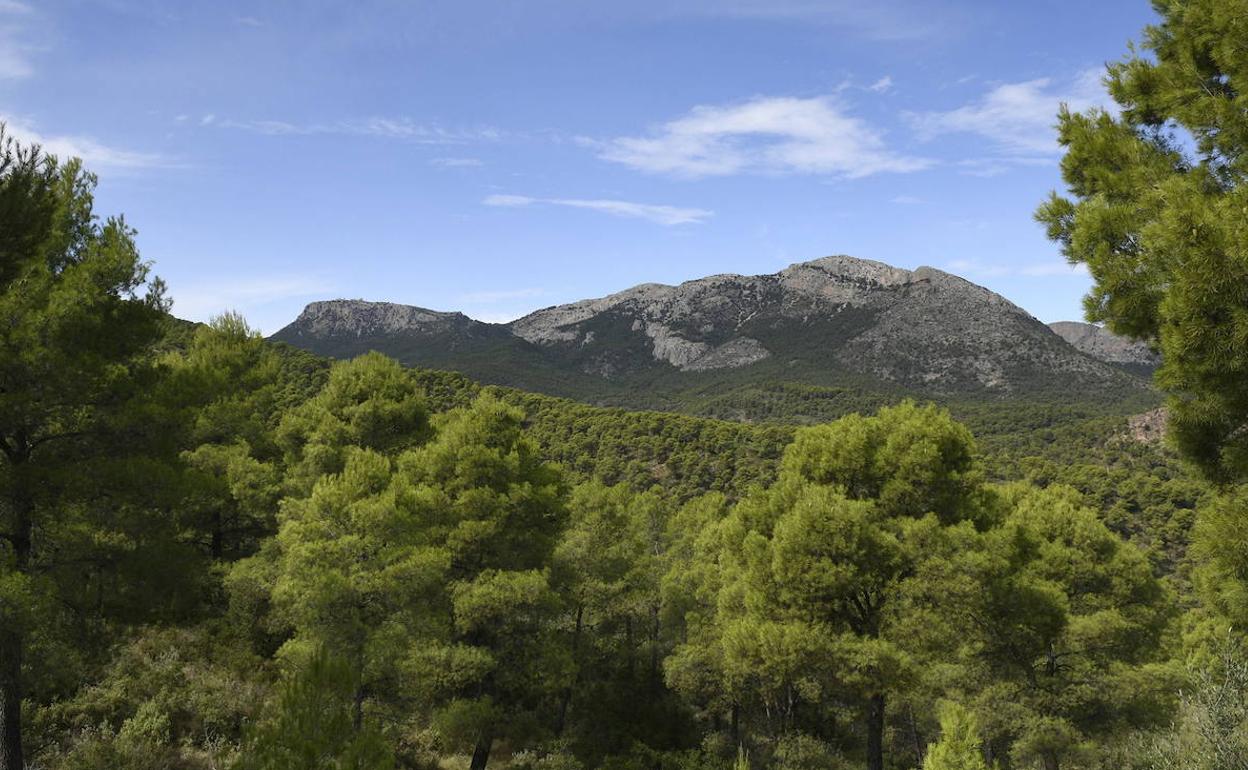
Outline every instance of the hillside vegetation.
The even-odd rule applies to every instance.
[[[96,217],[91,174],[0,135],[0,770],[381,770],[386,768],[556,770],[900,770],[1237,770],[1248,766],[1248,527],[1246,234],[1243,216],[1248,125],[1237,86],[1248,71],[1244,0],[1157,2],[1164,23],[1146,31],[1147,59],[1134,56],[1108,70],[1121,112],[1060,115],[1070,199],[1055,195],[1038,213],[1072,260],[1088,263],[1095,281],[1088,315],[1163,355],[1153,392],[1131,373],[1082,353],[1004,300],[952,276],[833,257],[766,277],[721,276],[549,309],[501,331],[454,315],[391,307],[328,341],[324,356],[264,339],[232,312],[201,326],[178,321],[124,219]],[[398,339],[447,365],[414,367],[368,348]],[[717,320],[726,286],[743,317],[730,330]],[[966,334],[990,308],[1001,327],[991,334]],[[1178,125],[1194,136],[1188,149],[1165,132]],[[946,326],[919,323],[944,308]]]

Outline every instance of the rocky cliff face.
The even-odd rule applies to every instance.
[[[1100,362],[1079,354],[1036,319],[994,292],[930,267],[910,271],[867,260],[836,256],[794,265],[776,274],[759,276],[719,275],[671,286],[648,283],[607,297],[544,309],[513,322],[511,331],[535,345],[566,351],[586,371],[620,374],[618,362],[606,362],[624,343],[647,348],[653,360],[683,371],[706,371],[744,367],[771,359],[790,367],[824,366],[859,372],[904,385],[1007,390],[1026,385],[1038,373],[1109,383],[1118,377]],[[615,330],[615,337],[603,334],[604,325]]]
[[[1050,328],[1075,348],[1094,358],[1104,362],[1129,368],[1152,371],[1160,364],[1160,357],[1144,343],[1118,336],[1100,326],[1088,323],[1064,321],[1050,324]]]
[[[773,275],[716,275],[676,285],[643,284],[609,296],[542,309],[504,326],[477,322],[458,313],[443,313],[398,305],[344,301],[314,303],[274,338],[322,353],[342,356],[377,348],[411,364],[458,369],[478,378],[525,387],[552,375],[577,381],[578,392],[599,387],[684,387],[745,372],[765,378],[825,385],[852,379],[923,392],[1013,394],[1047,388],[1059,392],[1142,387],[1139,380],[1079,349],[1008,300],[982,287],[931,267],[908,270],[846,256],[833,256],[791,266]]]
[[[335,300],[314,302],[306,306],[298,318],[278,334],[307,336],[313,338],[328,336],[366,336],[392,334],[436,335],[470,333],[474,326],[488,326],[457,312],[440,312],[407,305],[359,300]]]
[[[454,361],[456,353],[470,353],[486,345],[512,344],[521,342],[503,327],[474,320],[458,312],[443,312],[399,304],[356,300],[334,300],[310,303],[293,322],[273,335],[273,339],[329,356],[348,357],[377,349],[406,362],[441,366]]]

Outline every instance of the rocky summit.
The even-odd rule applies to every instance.
[[[769,276],[716,275],[675,285],[643,284],[609,296],[541,309],[508,324],[484,324],[460,314],[357,300],[314,303],[273,338],[319,353],[342,357],[377,349],[411,365],[458,370],[484,381],[610,402],[612,393],[643,389],[654,395],[716,383],[773,381],[911,392],[922,395],[1021,396],[1041,391],[1078,397],[1145,389],[1144,380],[1114,364],[1106,345],[1077,345],[998,294],[954,275],[929,267],[908,270],[845,255],[798,263]]]

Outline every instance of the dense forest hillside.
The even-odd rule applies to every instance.
[[[602,404],[680,411],[736,419],[825,419],[846,407],[885,402],[907,394],[950,401],[1062,401],[1101,404],[1129,401],[1128,411],[1150,403],[1145,380],[1072,345],[1017,306],[984,288],[930,267],[909,271],[866,260],[837,256],[797,264],[771,276],[719,275],[671,286],[646,284],[603,298],[538,310],[509,324],[485,324],[463,316],[398,305],[344,300],[314,303],[272,338],[325,355],[348,358],[375,349],[410,365],[460,371],[482,381]]]
[[[775,390],[800,403],[798,407],[779,399],[774,413],[786,418],[759,424],[663,412],[595,406],[502,386],[484,385],[458,373],[426,369],[411,370],[433,412],[469,406],[483,392],[523,409],[527,426],[546,459],[563,467],[573,479],[621,483],[637,491],[653,490],[666,499],[682,503],[711,490],[737,500],[753,486],[774,482],[782,453],[794,436],[793,416],[817,408],[823,422],[904,402],[904,396],[874,396],[870,401],[828,398],[818,389],[792,386]],[[968,402],[955,403],[950,410],[976,435],[977,458],[988,477],[996,481],[1027,479],[1042,486],[1065,483],[1085,493],[1116,530],[1151,552],[1160,573],[1173,573],[1181,562],[1196,504],[1209,488],[1163,444],[1132,435],[1133,418],[1104,407],[1035,402],[1029,405]],[[319,385],[327,375],[333,361],[281,343],[276,347],[292,380],[291,393]],[[810,400],[824,401],[812,408]]]
[[[1246,0],[1155,3],[1163,22],[1144,33],[1149,55],[1109,66],[1108,85],[1121,111],[1059,114],[1069,199],[1054,193],[1037,214],[1069,259],[1090,265],[1089,327],[1048,328],[1002,298],[954,276],[833,256],[767,276],[716,276],[675,287],[647,285],[490,326],[453,313],[357,302],[318,303],[271,341],[232,311],[198,324],[178,320],[124,218],[96,216],[93,174],[0,133],[0,770],[1242,770],[1248,766],[1248,254],[1248,125],[1238,80],[1248,73]],[[1161,351],[1151,389],[1138,375],[1144,352]],[[1197,138],[1189,147],[1168,132],[1179,125]]]

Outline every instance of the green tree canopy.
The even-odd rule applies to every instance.
[[[797,730],[832,740],[837,711],[858,710],[865,728],[867,765],[874,770],[883,767],[887,697],[904,689],[915,673],[901,614],[910,579],[920,563],[936,551],[944,529],[981,516],[983,505],[970,434],[941,410],[906,403],[869,417],[854,415],[830,424],[801,430],[784,454],[778,483],[744,498],[722,522],[707,521],[709,540],[688,544],[693,565],[708,558],[717,561],[718,572],[695,565],[692,574],[706,577],[685,588],[694,607],[709,603],[698,595],[717,587],[713,616],[699,613],[690,621],[689,642],[676,649],[668,668],[669,680],[692,695],[731,705],[734,733],[740,721],[773,741]]]
[[[362,727],[353,723],[352,700],[357,689],[351,666],[321,647],[316,649],[305,663],[289,675],[281,686],[278,697],[250,732],[235,770],[388,770],[395,765],[393,753],[386,741],[370,724]]]
[[[1105,322],[1113,331],[1153,343],[1164,356],[1156,381],[1170,394],[1171,432],[1180,448],[1217,480],[1248,476],[1248,290],[1248,57],[1248,3],[1243,0],[1152,0],[1161,21],[1145,29],[1141,49],[1108,67],[1107,84],[1121,111],[1116,115],[1102,110],[1059,114],[1060,141],[1066,151],[1061,167],[1070,197],[1054,194],[1036,213],[1071,262],[1086,264],[1096,284],[1084,302],[1088,319]]]
[[[239,314],[227,313],[196,329],[187,351],[170,356],[171,384],[178,400],[190,406],[189,433],[182,457],[189,469],[190,491],[181,508],[195,539],[215,559],[236,558],[255,550],[262,538],[274,533],[277,502],[281,492],[282,458],[275,439],[281,369],[277,353]]]
[[[369,353],[348,362],[339,363],[332,368],[327,382],[318,394],[286,415],[278,428],[278,440],[285,451],[292,489],[305,495],[321,475],[342,471],[349,446],[365,448],[393,456],[428,439],[429,417],[422,392],[411,373],[395,361],[377,353]]]
[[[1050,770],[1132,727],[1155,725],[1168,718],[1178,682],[1166,662],[1161,643],[1176,606],[1166,588],[1153,576],[1144,554],[1109,531],[1073,490],[1055,486],[1043,491],[1017,484],[1000,492],[1008,512],[1002,524],[983,535],[981,548],[954,557],[972,578],[971,582],[938,584],[950,607],[954,607],[967,668],[959,686],[972,692],[984,735],[995,755],[1040,760]]]
[[[165,329],[163,287],[139,258],[133,231],[119,216],[100,222],[93,210],[94,179],[75,159],[62,164],[33,147],[20,147],[0,126],[0,769],[22,768],[21,705],[31,675],[57,656],[46,650],[26,658],[31,638],[52,639],[57,619],[81,611],[89,618],[108,606],[125,605],[137,598],[114,580],[100,581],[128,569],[149,571],[145,582],[171,589],[150,571],[166,561],[155,554],[178,559],[175,546],[164,552],[146,550],[170,531],[143,503],[176,488],[167,464],[175,448],[167,414],[146,397],[162,376],[153,352]],[[173,595],[168,589],[149,608],[167,608]]]

